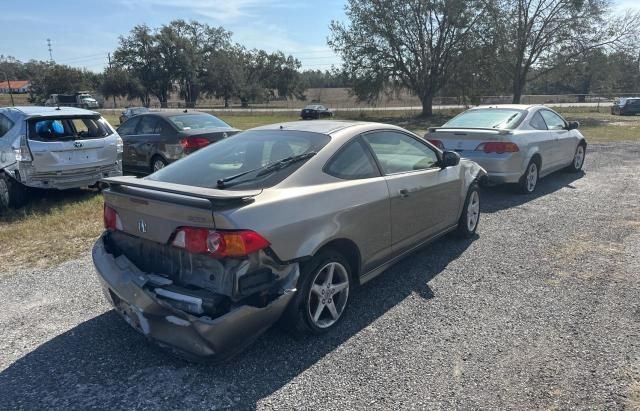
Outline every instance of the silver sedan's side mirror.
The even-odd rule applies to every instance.
[[[569,130],[578,129],[580,124],[579,123],[578,121],[570,121],[568,124],[567,129]]]

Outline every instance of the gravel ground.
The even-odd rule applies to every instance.
[[[584,175],[557,173],[542,181],[535,196],[518,196],[501,187],[483,191],[483,215],[477,237],[466,242],[449,236],[400,262],[354,294],[351,308],[339,329],[323,337],[295,339],[275,328],[230,362],[217,366],[191,365],[168,356],[131,329],[105,304],[88,257],[46,270],[26,270],[0,282],[0,408],[34,408],[235,409],[419,408],[546,409],[616,409],[640,407],[640,144],[591,146]]]

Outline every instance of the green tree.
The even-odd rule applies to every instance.
[[[422,103],[422,115],[431,116],[433,98],[447,82],[454,56],[466,49],[475,37],[474,32],[482,14],[475,0],[349,0],[346,7],[347,25],[335,21],[331,23],[329,45],[342,57],[346,71],[354,81],[354,91],[360,100],[376,101],[388,86],[405,88],[416,94]]]
[[[121,36],[119,40],[119,46],[114,53],[113,63],[116,68],[128,71],[131,75],[137,79],[143,90],[143,101],[148,103],[152,94],[157,97],[162,107],[167,107],[167,103],[175,73],[171,71],[171,66],[167,66],[162,52],[162,48],[159,44],[157,35],[146,25],[137,25],[130,32],[128,36]]]
[[[494,25],[493,31],[498,49],[498,68],[502,68],[502,73],[510,80],[514,103],[519,103],[526,85],[532,74],[540,76],[577,58],[583,56],[591,50],[603,47],[619,47],[632,40],[640,22],[640,13],[630,13],[619,18],[612,14],[609,0],[484,0]]]

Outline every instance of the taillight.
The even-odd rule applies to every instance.
[[[184,150],[196,150],[200,148],[204,147],[210,144],[210,142],[207,138],[203,137],[186,137],[179,140]]]
[[[518,152],[519,150],[518,146],[514,143],[508,142],[484,142],[477,146],[476,151],[483,151],[486,153],[495,153],[500,154],[507,153]]]
[[[16,161],[23,162],[29,162],[34,160],[27,144],[27,137],[24,135],[20,135],[14,142],[12,146],[15,156]]]
[[[121,220],[117,212],[111,207],[105,204],[104,207],[104,211],[103,216],[105,230],[106,229],[110,231],[120,230],[124,229],[123,228]]]
[[[428,139],[429,142],[438,148],[442,150],[446,149],[445,148],[444,145],[441,140],[435,139]]]
[[[268,247],[270,243],[256,232],[247,230],[235,231],[221,231],[209,230],[204,228],[184,227],[180,227],[176,231],[172,244],[174,246],[183,248],[192,253],[201,254],[209,254],[215,257],[221,258],[228,257],[239,257],[244,256]]]

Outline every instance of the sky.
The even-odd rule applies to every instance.
[[[119,35],[125,35],[136,25],[144,23],[153,28],[177,19],[194,20],[214,26],[222,26],[233,33],[232,40],[247,47],[274,51],[279,50],[297,57],[302,63],[302,69],[330,69],[333,63],[339,65],[340,60],[327,45],[328,27],[332,20],[344,20],[344,0],[96,0],[2,0],[0,6],[0,55],[11,56],[23,61],[50,59],[46,39],[51,39],[53,59],[58,63],[84,68],[94,71],[101,71],[107,63],[107,53],[112,52],[117,48]]]
[[[301,60],[303,69],[330,69],[332,65],[340,65],[340,60],[327,45],[331,20],[345,21],[344,6],[347,0],[20,0],[1,0],[0,11],[0,55],[11,56],[23,61],[50,59],[46,39],[51,39],[53,59],[58,63],[101,72],[107,63],[107,53],[114,51],[118,44],[118,36],[127,34],[135,25],[144,23],[152,27],[158,27],[174,19],[196,20],[214,26],[221,26],[233,32],[233,40],[249,48],[257,48],[272,51],[280,50]],[[614,0],[615,8],[620,11],[629,8],[640,10],[640,0]]]

